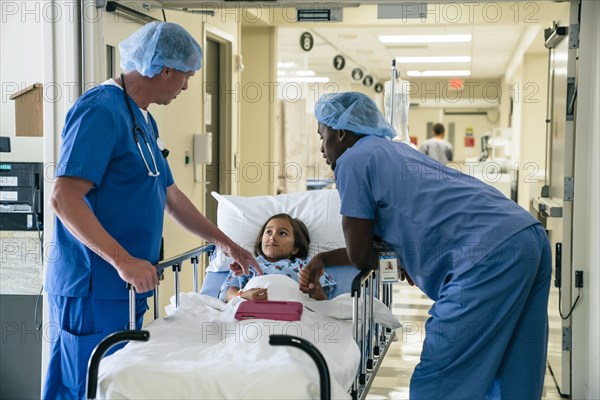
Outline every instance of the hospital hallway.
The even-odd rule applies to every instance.
[[[394,285],[393,302],[393,313],[403,324],[403,328],[397,329],[398,341],[392,343],[381,365],[367,397],[368,400],[381,400],[386,399],[393,400],[408,399],[410,379],[414,368],[418,364],[424,336],[424,328],[428,315],[428,310],[433,302],[417,288],[409,286],[406,282],[401,282]],[[543,399],[561,399],[552,376],[547,367],[544,388]],[[560,334],[560,321],[553,321],[552,316],[550,320],[551,334]],[[551,291],[550,304],[554,304],[552,298],[558,296],[556,291]],[[549,347],[549,352],[553,351],[552,347]],[[558,323],[557,328],[553,329]]]

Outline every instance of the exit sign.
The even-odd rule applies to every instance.
[[[461,90],[463,89],[464,81],[463,79],[450,79],[449,82],[449,87],[452,89],[457,90]]]

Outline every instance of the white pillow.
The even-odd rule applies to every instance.
[[[309,257],[323,251],[345,247],[345,241],[342,230],[339,195],[337,190],[324,190],[311,191],[285,194],[274,196],[254,196],[250,197],[227,195],[222,195],[212,191],[213,197],[218,201],[217,222],[218,227],[234,241],[253,253],[254,244],[262,226],[270,216],[280,213],[287,213],[292,217],[300,219],[308,228],[310,237]],[[228,271],[232,260],[217,249],[206,271]]]

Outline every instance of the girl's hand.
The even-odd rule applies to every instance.
[[[311,259],[311,261],[299,271],[299,287],[301,291],[310,295],[314,294],[317,289],[320,288],[319,279],[324,273],[324,264],[320,257],[316,256]]]
[[[253,289],[246,290],[241,292],[240,297],[247,300],[268,300],[268,292],[267,288],[251,288]]]

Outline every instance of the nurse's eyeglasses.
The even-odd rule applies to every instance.
[[[158,169],[155,157],[144,132],[139,126],[131,105],[129,99],[123,73],[120,76],[123,88],[125,100],[133,122],[134,127],[133,130],[133,137],[138,148],[140,154],[148,172],[148,175],[152,177],[157,177],[161,174]],[[158,133],[154,131],[154,129],[149,121],[149,125],[155,135],[156,142],[165,160],[169,154],[169,149],[165,148],[160,139]],[[153,171],[151,168],[144,155],[139,139],[140,135],[141,136],[150,154],[153,166]]]

